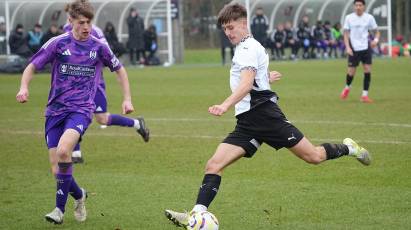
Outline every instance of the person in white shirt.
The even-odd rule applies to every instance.
[[[197,201],[191,213],[206,211],[217,193],[221,182],[221,176],[224,169],[231,164],[243,157],[252,157],[260,146],[265,143],[276,149],[287,148],[298,157],[308,163],[315,164],[347,155],[353,156],[364,165],[369,165],[371,161],[367,150],[359,146],[349,138],[344,139],[343,144],[337,144],[325,143],[319,146],[315,146],[293,125],[287,119],[277,104],[278,100],[277,94],[271,90],[270,83],[280,79],[281,74],[275,71],[268,72],[269,58],[264,47],[250,35],[247,25],[247,12],[244,6],[237,4],[228,4],[219,12],[218,21],[232,44],[236,46],[230,73],[230,85],[232,92],[222,103],[210,106],[208,112],[215,116],[221,116],[234,106],[237,124],[233,132],[228,135],[217,148],[214,154],[206,164],[205,174],[197,197]],[[169,210],[165,210],[166,217],[178,226],[187,227],[190,213],[182,213]]]
[[[371,103],[374,101],[369,98],[368,94],[371,78],[372,52],[372,48],[376,47],[379,41],[380,33],[374,17],[371,15],[365,12],[365,0],[354,0],[354,12],[346,16],[343,29],[344,29],[344,42],[346,47],[346,51],[348,55],[348,67],[346,79],[346,85],[339,97],[344,100],[348,97],[353,79],[356,72],[356,68],[361,61],[363,63],[364,73],[363,91],[360,100],[365,103]],[[374,32],[374,39],[369,43],[369,33]]]

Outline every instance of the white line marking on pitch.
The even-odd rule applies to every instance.
[[[222,140],[225,136],[200,135],[182,135],[156,134],[151,134],[150,137],[165,138],[183,138],[206,139],[218,139]],[[99,132],[93,131],[94,132],[89,132],[84,135],[87,136],[95,136],[118,137],[130,137],[137,135],[133,133],[116,133],[103,131]],[[358,140],[358,142],[362,143],[385,144],[392,144],[396,145],[407,144],[411,144],[411,141],[407,141],[385,140]],[[41,131],[32,131],[24,130],[20,131],[4,130],[0,130],[0,133],[6,134],[25,135],[39,135],[43,136],[45,134]],[[311,141],[322,142],[330,141],[335,142],[341,142],[343,139],[329,138],[331,139],[323,138],[310,138]]]
[[[404,128],[411,128],[411,124],[403,123],[396,123],[374,122],[369,122],[347,121],[337,121],[317,120],[319,121],[311,120],[290,120],[294,123],[313,124],[348,125],[371,126],[395,127]],[[235,119],[217,119],[197,118],[146,118],[145,121],[166,122],[230,122],[235,123]],[[5,120],[0,120],[0,122],[8,123],[13,122],[33,122],[39,119],[3,119]]]

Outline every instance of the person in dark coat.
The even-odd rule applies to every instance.
[[[24,34],[24,29],[22,24],[17,24],[15,30],[11,32],[9,39],[9,44],[11,53],[14,54],[21,56],[25,58],[29,58],[32,54],[29,47],[28,46],[28,39],[26,34]]]
[[[119,42],[114,26],[111,22],[107,22],[104,31],[104,35],[111,49],[116,56],[119,57],[126,53],[126,49],[123,44]]]
[[[50,39],[61,34],[56,24],[52,24],[48,30],[44,35],[41,40],[41,47],[44,44]]]
[[[144,23],[143,19],[139,16],[137,10],[133,8],[131,8],[130,13],[127,19],[128,30],[129,32],[128,49],[129,47],[130,60],[131,64],[136,64],[137,62],[144,63],[144,60],[140,60],[140,53],[145,60],[144,45]],[[134,55],[136,55],[136,61],[134,61]]]
[[[262,45],[267,48],[267,31],[269,27],[269,24],[268,19],[266,15],[264,15],[263,8],[259,7],[258,7],[256,11],[256,14],[252,17],[251,22],[251,30],[252,34],[257,41]]]
[[[145,31],[144,35],[145,51],[149,53],[148,60],[149,60],[154,57],[156,50],[157,52],[158,46],[157,37],[156,28],[154,25],[150,25],[146,31]]]
[[[222,25],[217,24],[217,27],[219,31],[220,39],[221,50],[222,60],[222,65],[224,66],[226,62],[226,48],[229,48],[230,50],[230,54],[232,59],[234,55],[234,47],[226,35],[224,31],[221,26]]]

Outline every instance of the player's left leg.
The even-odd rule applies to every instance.
[[[100,124],[110,126],[118,126],[135,128],[137,133],[140,134],[145,142],[148,142],[149,140],[150,135],[149,130],[146,125],[143,117],[137,117],[136,119],[132,119],[127,117],[115,114],[111,114],[107,112],[105,113],[95,113],[95,117],[97,122]]]
[[[360,146],[351,139],[349,138],[344,139],[343,144],[339,144],[325,143],[320,146],[314,146],[308,139],[304,137],[294,146],[288,149],[294,154],[308,163],[314,164],[318,164],[324,161],[338,158],[347,155],[355,157],[359,161],[364,165],[368,165],[371,163],[371,159],[367,150]]]
[[[96,105],[96,109],[94,113],[96,121],[101,125],[114,126],[118,126],[135,128],[137,132],[141,135],[145,142],[149,142],[149,130],[146,125],[143,117],[139,117],[136,119],[132,119],[121,115],[113,114],[108,113],[107,106],[107,99],[104,91],[104,87],[99,87],[97,91],[95,96],[94,101]]]
[[[371,80],[371,64],[363,64],[364,69],[364,73],[363,88],[361,99],[361,102],[367,103],[371,103],[374,101],[370,98],[369,97],[368,93],[369,89]]]

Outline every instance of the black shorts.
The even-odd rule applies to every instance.
[[[372,63],[372,53],[371,49],[366,49],[368,50],[357,51],[353,51],[353,56],[348,55],[348,67],[356,67],[358,66],[360,61],[364,64],[368,64],[371,65]]]
[[[222,143],[230,144],[241,147],[245,150],[246,153],[244,157],[252,157],[261,144],[265,143],[278,150],[284,147],[290,148],[296,145],[304,136],[299,130],[288,121],[276,103],[268,101],[250,110],[237,116],[237,124],[234,131],[229,134],[223,141]]]

